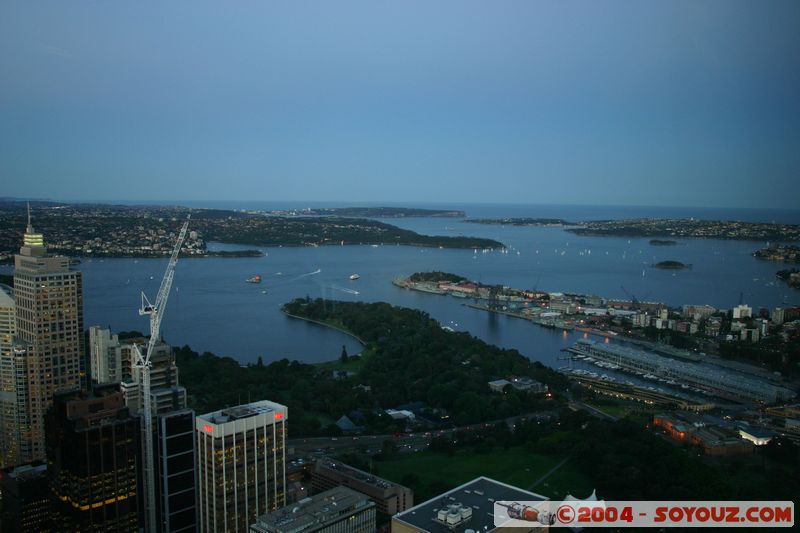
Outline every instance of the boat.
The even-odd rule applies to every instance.
[[[353,274],[349,276],[350,281],[351,280],[356,280],[360,278],[361,277],[357,274]]]
[[[261,275],[257,274],[247,279],[246,282],[251,283],[261,283],[262,279]]]

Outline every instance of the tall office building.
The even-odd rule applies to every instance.
[[[109,329],[98,326],[91,326],[89,329],[89,346],[91,377],[91,382],[99,384],[120,382],[122,379],[122,364],[120,344],[118,336]]]
[[[2,512],[0,512],[0,531],[7,532],[48,533],[53,531],[51,504],[48,491],[47,469],[45,463],[33,463],[6,469],[0,475],[0,489],[2,493]]]
[[[14,292],[16,311],[16,338],[27,352],[27,374],[29,433],[25,438],[29,441],[23,445],[30,448],[29,456],[25,460],[45,459],[44,417],[56,392],[73,389],[85,385],[82,278],[81,273],[70,269],[69,258],[48,253],[44,243],[43,235],[35,232],[31,224],[29,211],[28,224],[19,254],[15,255]]]
[[[131,416],[117,384],[95,386],[91,392],[77,390],[57,393],[47,417],[47,440],[48,474],[57,531],[66,532],[90,531],[99,532],[139,532],[137,472],[139,441],[139,420]]]
[[[258,516],[284,506],[286,481],[285,458],[286,424],[288,415],[286,406],[268,401],[261,401],[202,415],[196,417],[195,428],[197,443],[197,465],[199,508],[199,531],[246,533]]]
[[[178,382],[179,371],[170,345],[160,341],[155,344],[150,360],[151,403],[153,416],[185,408],[187,400],[185,388],[180,386]],[[122,388],[127,404],[135,414],[140,413],[143,402],[141,382],[142,378],[142,370],[136,366],[137,359],[136,346],[144,353],[147,348],[148,338],[129,339],[120,343],[122,366]]]
[[[197,531],[197,509],[195,465],[196,461],[195,438],[195,415],[193,410],[185,409],[161,415],[156,418],[157,429],[154,433],[157,440],[155,465],[157,473],[157,512],[159,519],[159,530],[163,533],[192,532]]]
[[[13,290],[8,286],[0,285],[0,468],[7,468],[16,466],[30,461],[30,450],[26,448],[29,438],[28,407],[28,386],[27,351],[15,344],[16,314]]]
[[[98,383],[120,383],[126,404],[134,414],[139,415],[143,401],[141,397],[141,369],[136,367],[137,358],[136,351],[137,346],[144,352],[147,348],[148,339],[144,337],[120,339],[108,329],[93,325],[90,329],[90,357],[92,372],[92,381]],[[186,408],[187,398],[186,389],[178,384],[179,371],[170,345],[160,341],[157,342],[151,355],[151,403],[154,416]]]

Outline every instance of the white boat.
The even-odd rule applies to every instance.
[[[349,276],[350,281],[351,280],[356,280],[360,278],[361,277],[357,274],[353,274]]]

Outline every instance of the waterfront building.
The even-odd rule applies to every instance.
[[[782,325],[784,321],[785,314],[783,309],[777,306],[773,311],[771,319],[775,325]]]
[[[530,502],[547,501],[547,497],[484,477],[479,477],[433,498],[410,508],[393,516],[391,522],[391,533],[451,533],[455,531],[466,531],[470,530],[483,533],[508,531],[512,532],[521,531],[517,528],[496,527],[494,519],[494,501]],[[529,528],[525,530],[531,532],[546,531],[548,526],[532,521]]]
[[[697,320],[709,317],[718,311],[715,307],[705,304],[701,305],[693,304],[687,304],[682,306],[682,315],[684,318]]]
[[[86,384],[86,366],[84,357],[82,276],[80,272],[70,269],[69,258],[48,253],[42,234],[36,233],[31,224],[29,211],[28,223],[20,252],[15,257],[14,286],[16,338],[27,354],[24,370],[27,374],[27,423],[30,429],[17,434],[27,442],[19,442],[19,462],[45,459],[44,418],[56,392],[78,388]]]
[[[232,531],[246,532],[259,516],[285,506],[286,473],[285,469],[287,408],[282,405],[264,400],[197,416],[195,420],[195,429],[197,456],[196,468],[198,488],[199,530],[215,532]]]
[[[118,336],[109,329],[98,326],[91,326],[89,329],[89,343],[91,378],[92,382],[100,384],[107,383],[119,383],[122,379],[122,362],[120,344]]]
[[[677,442],[697,446],[705,455],[716,456],[723,456],[747,454],[753,453],[754,449],[751,443],[741,437],[739,430],[730,423],[712,416],[678,411],[677,412],[657,414],[653,418],[653,426],[660,428],[671,438]]]
[[[346,486],[371,498],[377,505],[377,511],[383,515],[391,516],[413,506],[413,491],[408,488],[334,460],[322,458],[316,462],[314,473],[312,477],[312,490],[316,494],[338,486]]]
[[[197,481],[195,473],[196,456],[195,441],[195,412],[189,408],[156,416],[157,429],[154,433],[157,440],[155,463],[156,470],[157,512],[159,519],[159,531],[163,533],[193,532],[198,530],[196,496]]]
[[[137,472],[139,442],[139,420],[129,413],[117,384],[96,385],[91,392],[77,390],[57,393],[47,417],[47,455],[49,484],[52,496],[55,523],[55,530],[61,532],[100,531],[139,532]]]
[[[368,499],[365,495],[345,487],[337,487],[299,501],[295,504],[261,516],[250,528],[250,533],[373,533],[376,529],[376,516],[375,503]]]
[[[9,532],[49,533],[53,530],[51,506],[48,492],[47,468],[44,463],[32,463],[4,469],[0,475],[0,490],[2,494],[2,513],[0,513],[0,531]]]

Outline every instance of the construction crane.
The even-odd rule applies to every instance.
[[[153,444],[153,433],[150,380],[151,357],[160,336],[160,327],[172,284],[180,250],[186,237],[189,222],[188,218],[181,229],[156,297],[154,302],[150,301],[142,290],[141,297],[141,306],[139,310],[140,316],[149,315],[150,325],[150,335],[145,354],[142,354],[140,347],[134,344],[136,360],[134,364],[134,368],[140,369],[141,380],[140,391],[142,400],[141,404],[142,444],[142,464],[145,498],[145,532],[150,533],[158,531],[157,524],[155,494],[155,466]]]

